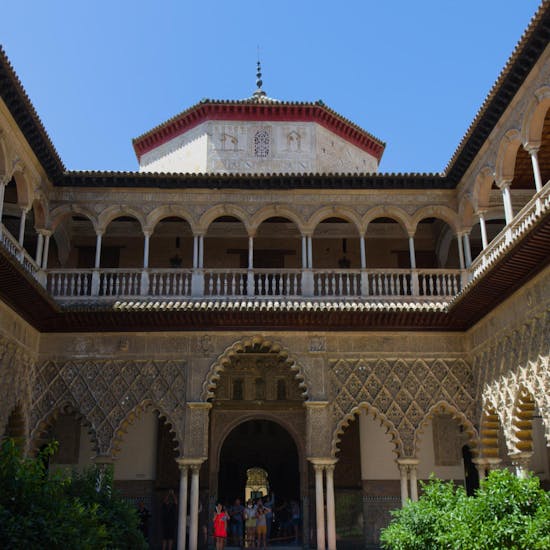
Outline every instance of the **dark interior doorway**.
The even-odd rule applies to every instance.
[[[235,498],[244,499],[247,476],[247,470],[251,468],[262,468],[267,472],[270,490],[275,493],[276,501],[280,502],[294,500],[300,501],[300,484],[299,461],[297,448],[293,439],[285,429],[277,423],[269,420],[250,420],[243,423],[233,429],[224,442],[220,455],[220,462],[218,484],[218,498],[225,503],[232,503]]]

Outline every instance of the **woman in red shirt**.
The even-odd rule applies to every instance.
[[[216,506],[216,510],[213,521],[214,536],[216,543],[216,550],[223,550],[227,536],[227,524],[229,520],[229,516],[220,502]]]

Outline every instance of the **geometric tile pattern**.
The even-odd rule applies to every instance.
[[[47,427],[49,422],[57,412],[68,405],[78,413],[89,426],[98,454],[106,455],[116,451],[117,441],[128,425],[145,408],[152,407],[167,419],[178,443],[182,449],[185,402],[185,362],[168,360],[91,360],[47,361],[38,367],[33,390],[31,425],[31,440],[36,441]]]
[[[391,434],[398,453],[401,457],[415,456],[419,427],[435,409],[444,409],[457,417],[473,434],[473,421],[475,409],[474,398],[474,381],[471,368],[463,359],[373,359],[358,358],[356,359],[338,359],[330,362],[331,385],[334,389],[333,402],[333,416],[334,426],[333,451],[336,447],[338,435],[357,412],[360,405],[366,406],[373,414],[381,419]]]

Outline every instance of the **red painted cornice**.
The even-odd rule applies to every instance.
[[[231,121],[315,122],[376,158],[379,162],[385,149],[385,143],[370,134],[361,128],[320,103],[296,103],[274,102],[260,103],[246,100],[241,102],[205,101],[194,106],[133,140],[134,149],[139,161],[143,155],[206,121],[212,120]]]

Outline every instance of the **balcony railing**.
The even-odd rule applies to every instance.
[[[208,269],[183,269],[179,268],[161,269],[42,269],[0,222],[0,245],[8,255],[12,257],[59,302],[68,303],[102,301],[106,302],[121,299],[147,299],[151,298],[170,299],[199,298],[226,299],[247,297],[264,298],[274,297],[291,299],[310,298],[334,298],[370,300],[376,299],[436,301],[449,301],[471,284],[494,263],[544,215],[550,210],[550,181],[517,214],[514,218],[474,261],[468,270],[438,269]]]

